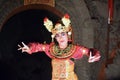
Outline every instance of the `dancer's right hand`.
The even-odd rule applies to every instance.
[[[30,48],[24,43],[22,41],[22,46],[18,44],[18,48],[19,46],[18,50],[22,50],[22,54],[24,52],[30,53],[28,54],[32,54],[30,52]]]

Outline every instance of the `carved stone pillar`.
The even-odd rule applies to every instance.
[[[35,4],[44,4],[54,7],[55,5],[55,1],[53,0],[24,0],[24,5]]]

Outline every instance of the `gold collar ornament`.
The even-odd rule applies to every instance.
[[[68,32],[68,35],[71,36],[72,32],[71,23],[70,18],[68,14],[65,14],[62,18],[61,20],[63,24],[63,25],[60,23],[56,23],[54,29],[53,26],[53,22],[46,17],[44,19],[44,25],[48,31],[52,33],[51,38],[52,36],[52,43],[53,41],[53,40],[56,34],[63,32]]]
[[[69,44],[68,47],[63,50],[64,49],[60,49],[58,45],[53,45],[55,44],[51,45],[50,51],[52,56],[55,58],[63,59],[70,58],[71,58],[71,57],[75,52],[77,50],[77,46],[73,45],[74,44]]]

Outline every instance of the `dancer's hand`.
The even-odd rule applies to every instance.
[[[100,54],[95,54],[97,55],[92,56],[92,52],[90,52],[90,55],[88,61],[90,63],[97,61],[101,60],[100,59]]]
[[[22,41],[22,45],[24,46],[22,46],[18,44],[18,48],[19,46],[18,50],[22,50],[22,54],[24,52],[30,53],[28,54],[32,54],[30,52],[30,48],[24,43]]]

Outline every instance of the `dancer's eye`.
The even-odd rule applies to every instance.
[[[65,36],[65,32],[63,32],[62,31],[61,36]]]

